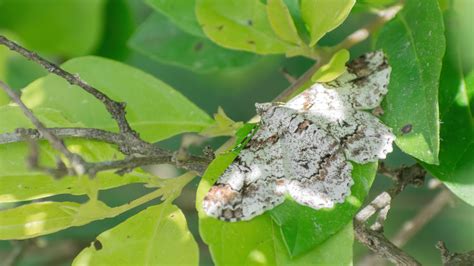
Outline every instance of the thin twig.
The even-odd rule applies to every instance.
[[[386,167],[382,164],[379,165],[379,173],[389,176],[394,180],[393,186],[388,190],[381,193],[371,202],[356,214],[354,218],[354,226],[356,239],[370,249],[378,256],[387,259],[392,262],[399,265],[421,265],[418,261],[391,242],[383,236],[383,225],[388,213],[393,198],[406,188],[407,184],[420,185],[424,179],[426,172],[422,167],[417,164],[407,167],[403,167],[396,169],[391,169]],[[375,222],[370,229],[366,227],[366,223],[376,212],[380,212]]]
[[[6,84],[2,81],[0,81],[0,86],[9,96],[21,109],[25,115],[32,123],[36,127],[38,131],[55,149],[61,153],[66,157],[73,168],[75,173],[81,175],[85,173],[86,163],[81,156],[78,155],[69,151],[62,141],[62,140],[49,131],[42,123],[23,102],[17,94]]]
[[[439,241],[436,246],[440,251],[443,264],[443,265],[448,266],[470,265],[474,265],[474,250],[464,253],[457,253],[449,251],[444,242],[443,241]]]
[[[397,247],[395,245],[385,238],[383,234],[369,229],[362,223],[355,221],[354,224],[355,236],[358,241],[366,246],[378,255],[382,257],[387,259],[393,263],[399,265],[421,265],[418,261]]]
[[[40,56],[36,53],[25,48],[10,40],[4,36],[0,34],[0,44],[3,44],[11,50],[16,52],[22,55],[29,60],[36,62],[49,72],[60,76],[72,85],[77,85],[92,95],[104,104],[106,108],[116,122],[121,133],[128,136],[138,137],[138,135],[130,126],[126,118],[125,103],[115,101],[108,97],[108,96],[92,86],[83,81],[78,75],[74,75],[66,71],[60,67]]]

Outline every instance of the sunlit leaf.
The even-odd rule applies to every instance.
[[[283,0],[267,0],[267,10],[268,18],[273,30],[278,37],[287,42],[292,43],[298,45],[303,44],[298,34],[297,30],[290,13],[288,8]]]
[[[243,122],[236,122],[229,118],[221,107],[219,107],[218,112],[214,115],[215,123],[202,131],[201,134],[205,136],[211,137],[220,136],[234,136],[237,131],[237,130],[243,126]]]
[[[310,33],[310,46],[314,46],[326,33],[331,31],[337,27],[346,19],[355,3],[355,0],[334,0],[330,1],[324,0],[301,0],[301,10],[302,16]]]
[[[137,69],[112,60],[96,57],[82,57],[73,59],[61,65],[67,70],[78,75],[84,80],[115,100],[127,102],[127,118],[133,128],[138,131],[143,139],[150,141],[158,141],[183,132],[199,131],[208,126],[212,121],[209,116],[177,91],[154,77]],[[55,75],[51,74],[33,82],[24,89],[22,96],[23,101],[31,108],[49,107],[60,111],[70,121],[82,123],[84,126],[109,130],[117,130],[117,125],[105,108],[103,104],[94,97],[77,86],[73,86]]]
[[[392,69],[388,93],[382,105],[385,113],[382,118],[385,123],[393,129],[397,137],[396,144],[406,153],[420,160],[430,164],[438,164],[439,142],[439,125],[438,92],[439,80],[445,46],[444,28],[442,15],[437,0],[430,0],[420,1],[408,0],[404,7],[392,21],[385,25],[378,36],[377,47],[383,49],[387,55],[389,63]]]
[[[168,202],[158,205],[149,207],[115,227],[102,233],[92,242],[90,246],[82,251],[74,260],[72,265],[189,265],[197,265],[199,261],[198,257],[199,253],[198,246],[192,235],[188,230],[186,220],[182,212],[174,205]]]
[[[265,5],[258,0],[230,0],[226,1],[216,0],[196,0],[196,13],[198,20],[207,36],[213,41],[222,46],[233,49],[249,51],[260,54],[268,54],[285,53],[290,46],[278,38],[273,31],[271,26],[268,20]]]
[[[88,185],[91,181],[89,177],[81,177],[71,176],[57,179],[41,171],[29,169],[26,159],[31,150],[26,143],[0,144],[0,191],[0,202],[12,202],[37,199],[59,194],[66,194],[81,195],[87,193]],[[123,158],[122,154],[108,144],[87,140],[67,140],[66,144],[70,150],[79,154],[89,161],[103,161]],[[106,189],[137,182],[145,183],[150,180],[150,175],[134,172],[119,176],[112,171],[99,172],[96,178],[98,189]],[[0,133],[12,133],[17,128],[34,128],[18,107],[12,106],[2,106],[0,110]],[[48,127],[73,127],[79,125],[67,121],[60,112],[49,109],[37,109],[35,115]],[[42,166],[55,167],[56,158],[60,156],[46,141],[39,141],[39,158]]]
[[[328,63],[320,67],[316,72],[310,79],[314,82],[328,82],[333,80],[340,76],[346,69],[345,65],[350,57],[349,50],[343,49],[334,54]]]

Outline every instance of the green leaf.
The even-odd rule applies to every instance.
[[[213,41],[222,46],[232,49],[243,50],[261,54],[280,54],[285,53],[290,46],[279,39],[274,33],[268,20],[265,5],[258,0],[230,0],[226,1],[216,0],[197,0],[196,5],[196,13],[198,20],[207,36]]]
[[[169,180],[159,180],[155,183],[160,186],[160,188],[128,203],[112,208],[97,199],[96,195],[87,202],[83,204],[72,202],[44,202],[28,204],[14,208],[0,211],[0,239],[26,239],[52,233],[74,226],[80,226],[89,223],[93,221],[117,216],[129,210],[159,197],[168,201],[164,204],[169,204],[180,194],[182,189],[195,175],[192,173],[186,173],[180,177]],[[97,186],[98,179],[92,179],[95,185],[93,189]]]
[[[26,239],[52,233],[74,226],[80,226],[95,220],[110,217],[108,211],[112,209],[99,201],[90,201],[82,205],[74,202],[54,202],[40,202],[23,205],[15,208],[0,211],[0,240],[22,239]]]
[[[278,37],[283,40],[290,43],[298,45],[302,44],[302,41],[299,36],[298,32],[288,8],[283,0],[267,0],[267,12],[269,21],[273,30]]]
[[[243,126],[243,122],[236,122],[229,118],[221,107],[218,107],[218,112],[214,116],[215,123],[203,130],[200,134],[207,137],[226,136],[234,136],[239,129]]]
[[[466,87],[467,91],[468,99],[471,111],[471,113],[474,113],[474,70],[472,70],[465,78]]]
[[[97,57],[88,56],[70,60],[62,65],[64,69],[77,74],[85,81],[115,100],[127,102],[127,118],[133,128],[138,131],[143,139],[153,142],[168,138],[179,133],[200,131],[213,122],[209,116],[178,92],[166,84],[150,75],[134,68],[115,61]],[[84,126],[109,130],[117,130],[116,124],[101,102],[91,95],[80,88],[69,84],[63,79],[52,74],[39,79],[27,86],[23,91],[22,98],[26,105],[34,109],[42,107],[47,107],[59,110],[68,120],[82,123]]]
[[[47,74],[47,72],[38,64],[27,59],[19,54],[9,50],[6,46],[0,45],[0,80],[8,84],[12,89],[17,90],[21,89],[34,80]],[[8,31],[0,30],[0,34],[5,36],[10,39],[22,43],[21,39],[16,35]],[[0,89],[0,106],[10,102],[10,99],[4,91]]]
[[[459,18],[458,28],[456,30],[456,36],[453,37],[459,39],[457,40],[461,50],[463,51],[463,65],[464,69],[471,69],[474,65],[474,49],[472,49],[474,46],[474,32],[472,27],[473,23],[473,19],[474,1],[468,0],[457,0],[455,1],[451,1],[454,10],[456,11]]]
[[[35,51],[39,51],[45,53],[57,54],[68,57],[78,56],[87,54],[94,50],[100,41],[103,24],[103,17],[105,6],[105,0],[87,1],[80,0],[58,1],[53,0],[37,1],[4,0],[0,2],[0,9],[3,13],[0,17],[0,28],[5,28],[15,33],[21,37],[27,47]]]
[[[450,12],[445,15],[446,21],[448,42],[447,51],[443,61],[443,65],[441,73],[439,97],[440,120],[442,121],[440,134],[442,139],[439,156],[439,166],[423,163],[423,166],[433,175],[439,179],[458,196],[469,204],[474,205],[474,122],[470,104],[468,90],[474,90],[474,83],[468,83],[466,77],[464,77],[462,67],[463,51],[457,39],[459,18],[455,12]]]
[[[330,1],[324,0],[302,0],[300,1],[302,17],[310,33],[310,46],[314,46],[324,35],[337,27],[346,19],[355,3],[355,0],[334,0]]]
[[[347,70],[346,69],[345,65],[350,58],[350,54],[348,50],[342,49],[335,53],[327,64],[324,65],[319,68],[316,73],[315,72],[311,78],[312,82],[329,82],[335,79]]]
[[[25,160],[30,151],[27,143],[12,143],[0,145],[0,158],[9,158],[0,160],[0,202],[12,202],[37,199],[59,194],[68,194],[79,195],[86,194],[95,183],[85,176],[81,177],[71,176],[57,179],[42,172],[29,169]],[[101,161],[114,159],[122,159],[122,155],[108,144],[87,140],[66,140],[68,148],[84,157],[87,161]],[[117,176],[113,171],[99,172],[95,179],[100,190],[138,182],[144,183],[150,181],[150,176],[146,174],[135,172],[128,173],[122,176]],[[1,106],[0,111],[0,133],[11,133],[17,128],[34,128],[18,107],[14,106]],[[49,109],[36,109],[35,114],[47,127],[74,127],[79,125],[71,123],[64,118],[60,112]],[[39,152],[41,165],[54,167],[58,153],[45,141],[39,141]]]
[[[225,153],[214,160],[208,168],[199,185],[196,200],[196,207],[199,213],[199,229],[204,242],[208,244],[214,261],[218,265],[252,265],[256,264],[267,265],[327,265],[331,264],[348,265],[352,262],[353,231],[351,222],[334,235],[307,253],[296,257],[291,257],[288,253],[280,233],[280,229],[267,212],[249,221],[232,223],[221,221],[207,216],[202,209],[202,199],[219,176],[235,158],[235,153]]]
[[[56,232],[70,226],[78,212],[80,204],[73,202],[38,202],[3,211],[0,212],[0,240],[15,239],[25,239],[40,235]]]
[[[146,3],[154,9],[159,12],[166,16],[171,22],[187,33],[199,37],[205,37],[205,36],[197,20],[195,13],[196,0],[146,0]]]
[[[182,212],[175,206],[168,202],[158,205],[150,207],[133,216],[117,226],[100,234],[95,241],[93,241],[89,247],[83,250],[74,260],[72,265],[198,265],[199,259],[199,252],[197,244],[192,235],[188,230],[186,220]]]
[[[128,0],[107,0],[107,3],[105,13],[105,20],[104,31],[102,41],[95,54],[117,60],[124,61],[126,60],[130,50],[127,46],[127,42],[133,33],[136,26],[135,24],[133,11]]]
[[[351,195],[347,198],[343,204],[337,204],[333,209],[327,209],[315,210],[309,207],[303,206],[289,199],[283,204],[270,211],[271,216],[280,228],[287,251],[293,256],[297,256],[305,253],[311,250],[330,238],[351,222],[356,213],[361,206],[370,189],[372,183],[376,175],[377,165],[373,163],[362,165],[352,163],[353,167],[352,176],[354,184],[351,188]]]
[[[254,54],[226,49],[221,47],[204,37],[194,36],[183,31],[178,28],[162,15],[155,13],[150,16],[139,28],[130,41],[130,46],[135,50],[146,55],[155,60],[161,62],[187,68],[196,72],[207,72],[221,70],[227,68],[232,68],[243,67],[256,61],[259,57]]]
[[[377,47],[383,48],[388,57],[392,70],[388,93],[382,105],[385,113],[382,118],[385,123],[393,129],[397,137],[396,143],[403,151],[420,160],[430,164],[438,164],[439,142],[439,126],[438,93],[439,79],[442,63],[442,59],[445,49],[445,43],[443,19],[437,0],[428,0],[422,1],[408,0],[403,8],[392,21],[383,28],[378,36]]]

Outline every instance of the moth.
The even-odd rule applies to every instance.
[[[342,203],[351,192],[353,181],[351,174],[352,168],[351,161],[362,164],[383,159],[392,151],[392,143],[395,138],[390,128],[381,123],[378,118],[367,111],[379,106],[387,92],[391,69],[382,51],[376,51],[359,57],[348,64],[346,72],[333,81],[326,83],[317,83],[285,104],[271,103],[256,104],[256,109],[261,119],[258,129],[242,149],[236,158],[212,187],[203,200],[203,208],[207,215],[226,221],[232,222],[251,219],[280,204],[289,196],[298,203],[315,209],[332,208],[335,204]]]

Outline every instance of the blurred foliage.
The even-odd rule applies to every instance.
[[[160,141],[157,145],[177,149],[182,133],[203,131],[213,136],[234,134],[238,125],[232,121],[246,121],[255,115],[254,103],[270,101],[289,85],[281,71],[297,77],[307,70],[318,56],[338,52],[320,48],[335,45],[350,33],[373,19],[373,13],[399,2],[395,0],[342,0],[338,1],[260,0],[230,1],[208,0],[0,0],[0,32],[68,69],[116,100],[127,101],[128,121],[149,141]],[[96,179],[69,177],[59,180],[28,169],[24,161],[29,149],[25,143],[0,145],[0,202],[0,236],[4,239],[21,239],[71,228],[21,243],[29,246],[19,265],[35,265],[101,263],[186,263],[207,265],[213,263],[266,264],[357,263],[367,252],[357,244],[352,258],[353,232],[349,221],[367,194],[375,169],[374,165],[357,166],[353,177],[359,181],[352,189],[357,201],[356,207],[345,204],[327,212],[309,210],[290,201],[248,223],[225,223],[197,214],[203,194],[236,153],[219,156],[208,169],[195,196],[198,183],[188,175],[166,181],[140,169],[119,177],[112,172],[100,173]],[[407,0],[403,10],[380,30],[370,42],[387,53],[393,70],[389,93],[384,103],[384,121],[395,130],[399,149],[390,155],[386,162],[392,166],[418,161],[464,201],[444,210],[408,243],[406,250],[425,264],[440,264],[439,254],[433,245],[442,238],[455,251],[473,249],[474,229],[474,169],[473,138],[474,60],[472,18],[474,2],[469,0]],[[22,98],[48,126],[96,127],[114,130],[115,125],[101,104],[91,97],[4,47],[0,47],[0,79],[23,93]],[[395,234],[403,222],[413,217],[437,192],[426,188],[409,189],[396,199],[386,224],[386,232],[389,237]],[[118,159],[122,156],[112,145],[82,140],[66,140],[68,147],[91,161]],[[0,91],[0,133],[11,132],[16,128],[31,126],[18,108],[7,104],[10,100]],[[341,50],[313,79],[329,80],[340,74],[349,54]],[[53,166],[58,155],[46,142],[39,142],[41,162]],[[389,186],[384,178],[376,178],[368,199]],[[350,49],[353,58],[372,49],[368,41]],[[0,259],[6,256],[16,243],[0,241]],[[205,142],[216,148],[225,140],[215,137]],[[220,107],[215,121],[208,116]],[[400,130],[410,124],[410,133]],[[202,239],[210,246],[210,254]]]

